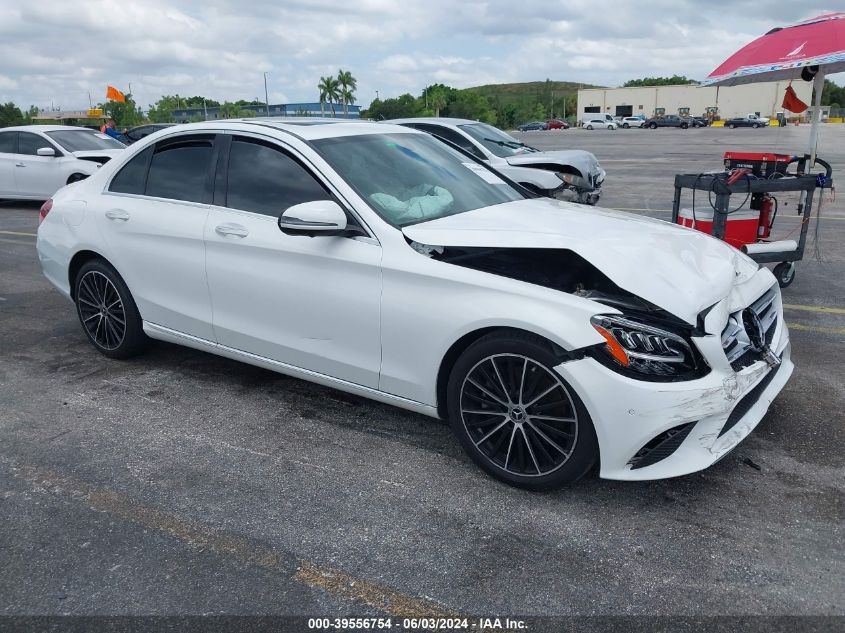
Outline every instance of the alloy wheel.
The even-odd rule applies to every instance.
[[[552,371],[528,357],[516,354],[498,354],[482,359],[468,372],[461,387],[460,402],[461,420],[469,437],[479,452],[498,468],[515,475],[533,477],[548,475],[563,466],[573,453],[578,437],[578,414],[568,388]]]
[[[77,303],[81,321],[92,341],[98,346],[105,350],[114,350],[120,346],[126,336],[126,315],[123,302],[115,286],[107,276],[97,270],[90,270],[80,280],[77,292]]]

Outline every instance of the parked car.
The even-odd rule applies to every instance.
[[[129,144],[136,142],[157,131],[177,125],[173,123],[153,123],[134,127],[127,130],[124,135],[127,139]]]
[[[614,121],[601,118],[596,118],[592,119],[587,119],[583,121],[583,127],[588,130],[601,129],[605,129],[614,130],[618,128],[618,124]]]
[[[568,122],[562,119],[552,119],[546,122],[548,129],[569,129],[570,125]]]
[[[548,125],[544,122],[540,121],[534,121],[532,122],[525,123],[517,127],[518,130],[523,132],[527,131],[546,130],[548,129]]]
[[[104,134],[86,128],[67,126],[28,125],[0,129],[0,199],[46,200],[64,185],[87,177],[95,173],[100,166],[123,151],[124,145]]]
[[[582,150],[540,151],[525,144],[491,125],[463,119],[443,118],[396,119],[389,122],[424,131],[459,147],[477,159],[484,162],[514,181],[540,195],[574,200],[581,203],[596,204],[599,198],[606,174],[593,154]]]
[[[686,129],[692,126],[692,122],[689,118],[681,117],[677,115],[664,115],[666,116],[653,117],[645,121],[643,125],[645,127],[653,129],[660,127],[675,127],[683,129]]]
[[[616,129],[618,124],[615,118],[609,114],[605,113],[586,113],[582,116],[581,125],[587,129]]]
[[[64,187],[42,209],[36,247],[44,275],[75,304],[81,327],[92,346],[106,357],[123,359],[142,352],[151,338],[199,349],[449,421],[465,451],[484,471],[510,484],[532,489],[549,489],[577,479],[598,462],[602,478],[642,480],[677,476],[701,470],[721,459],[752,431],[794,371],[778,285],[771,272],[720,240],[667,222],[543,198],[529,198],[490,169],[428,135],[400,126],[362,122],[322,124],[313,118],[300,126],[297,121],[213,121],[181,127],[138,142],[87,179]]]
[[[769,126],[769,119],[764,119],[755,114],[748,114],[747,116],[732,118],[725,121],[724,126],[732,129],[738,127],[748,127],[757,128]]]
[[[620,126],[625,129],[632,128],[642,128],[646,120],[638,117],[623,117],[621,119]]]

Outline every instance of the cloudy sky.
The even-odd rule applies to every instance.
[[[437,81],[461,88],[481,84],[554,79],[613,86],[635,77],[679,74],[701,79],[740,46],[773,27],[834,10],[835,2],[782,2],[775,12],[768,2],[655,0],[628,2],[584,0],[467,0],[185,0],[84,0],[0,0],[0,101],[49,108],[51,101],[65,109],[87,107],[89,91],[95,101],[103,99],[107,82],[132,92],[144,108],[161,94],[204,95],[218,100],[263,97],[263,72],[267,70],[271,102],[316,101],[318,77],[348,68],[359,79],[358,102],[367,105],[378,92],[382,98],[408,92],[418,94],[423,86]],[[845,73],[831,77],[841,85]]]

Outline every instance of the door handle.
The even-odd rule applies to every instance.
[[[24,163],[18,162],[14,165],[17,167],[26,167],[26,165]]]
[[[229,238],[241,238],[246,237],[249,233],[248,229],[242,225],[225,223],[227,224],[221,224],[215,227],[215,232],[219,235]]]
[[[108,219],[115,221],[119,221],[123,222],[128,221],[130,217],[129,213],[124,210],[120,209],[109,209],[105,214]]]

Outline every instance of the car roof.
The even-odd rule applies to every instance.
[[[440,117],[415,117],[411,118],[404,118],[388,120],[381,122],[383,124],[426,123],[442,124],[456,126],[460,125],[482,123],[479,121],[458,118]]]
[[[0,132],[17,131],[38,132],[61,131],[70,131],[79,130],[93,132],[92,128],[88,128],[77,126],[51,125],[42,125],[34,124],[36,125],[13,126],[0,129]]]
[[[168,128],[170,132],[193,130],[199,131],[232,130],[257,132],[270,130],[295,136],[306,141],[335,137],[388,133],[392,131],[396,133],[421,133],[408,128],[369,121],[307,117],[257,117],[253,118],[217,120],[183,124]]]

